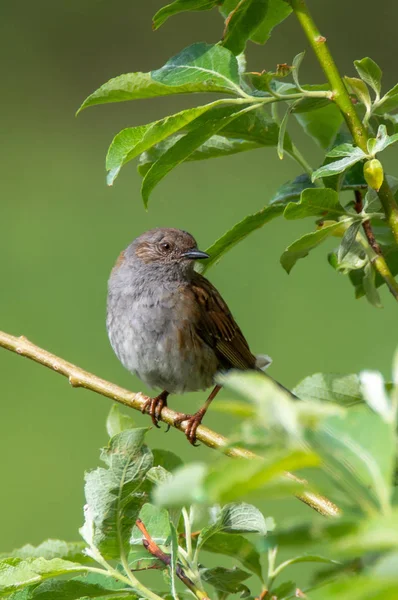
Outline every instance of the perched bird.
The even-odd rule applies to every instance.
[[[194,261],[208,258],[208,254],[198,250],[195,239],[188,233],[179,229],[157,228],[144,233],[133,241],[120,255],[111,273],[108,285],[107,314],[107,330],[113,350],[126,369],[135,374],[150,387],[163,390],[159,395],[148,400],[143,410],[150,414],[154,425],[158,426],[161,410],[167,404],[168,394],[202,390],[214,385],[215,373],[232,369],[258,369],[258,363],[228,307],[215,287],[204,277],[194,270]],[[216,384],[203,407],[192,415],[180,413],[177,422],[188,421],[186,435],[191,444],[195,443],[197,428],[208,408],[221,387]]]

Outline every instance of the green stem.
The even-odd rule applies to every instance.
[[[185,532],[186,548],[188,559],[191,560],[192,558],[192,545],[191,528],[190,517],[186,508],[182,507],[182,512],[184,523]]]
[[[367,153],[367,147],[368,135],[366,130],[360,120],[348,93],[332,56],[327,45],[325,37],[321,35],[306,5],[306,0],[290,0],[291,5],[311,45],[330,84],[334,101],[342,113],[349,129],[357,146]],[[385,179],[378,193],[379,198],[396,241],[398,244],[398,205],[392,192],[388,184]]]

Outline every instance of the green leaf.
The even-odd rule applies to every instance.
[[[153,501],[159,506],[168,506],[168,507],[189,505],[195,503],[200,503],[203,499],[202,485],[207,469],[206,465],[202,463],[190,463],[189,465],[185,465],[176,469],[171,479],[166,480],[155,488],[153,494]]]
[[[240,593],[242,598],[250,594],[250,593],[246,585],[242,585],[242,582],[249,578],[250,574],[236,567],[229,569],[222,567],[211,568],[204,568],[200,570],[200,575],[204,582],[209,584],[219,591],[228,594]]]
[[[316,110],[312,110],[307,112],[294,112],[295,117],[308,135],[312,137],[319,146],[324,149],[328,148],[335,138],[343,122],[343,118],[340,111],[334,103],[328,101],[327,106],[322,106]],[[311,89],[324,89],[326,86],[315,86]],[[300,105],[299,103],[296,107],[296,111]]]
[[[335,219],[338,217],[347,215],[347,213],[340,203],[338,194],[334,190],[326,188],[305,188],[301,194],[300,202],[290,202],[286,207],[284,211],[284,217],[289,220],[315,216],[321,216],[327,219]]]
[[[370,304],[377,308],[382,308],[380,297],[376,287],[375,280],[375,271],[373,268],[371,263],[367,263],[364,268],[364,275],[362,283],[363,287],[366,297]]]
[[[153,455],[154,468],[158,467],[162,467],[168,471],[173,471],[179,467],[183,465],[182,459],[177,455],[171,451],[163,449],[152,449]]]
[[[171,533],[171,543],[170,547],[171,551],[170,569],[170,573],[171,593],[174,599],[178,600],[178,597],[176,589],[177,576],[176,572],[178,556],[178,538],[176,529],[172,523],[170,523]]]
[[[398,274],[398,247],[394,242],[393,244],[382,247],[383,254],[391,272],[394,276]],[[365,275],[364,268],[349,272],[349,278],[355,289],[355,295],[357,299],[365,295],[364,281]],[[374,284],[377,288],[385,284],[385,280],[377,273],[376,274]]]
[[[85,567],[77,563],[56,558],[48,560],[41,558],[29,558],[24,560],[17,558],[0,559],[0,596],[4,596],[29,585],[37,584],[49,578],[75,572],[84,571]]]
[[[275,204],[281,204],[285,205],[289,202],[297,202],[300,198],[302,192],[308,188],[315,188],[315,185],[311,181],[310,177],[306,174],[302,174],[297,177],[292,181],[289,181],[282,185],[272,197],[269,202],[270,205]]]
[[[361,221],[356,221],[351,224],[345,232],[342,239],[338,249],[337,256],[338,261],[341,263],[346,256],[351,250],[356,240],[357,235],[361,227],[362,223]]]
[[[361,507],[364,512],[373,512],[377,509],[388,510],[390,505],[391,484],[395,461],[395,439],[392,427],[365,406],[356,406],[346,412],[343,417],[332,416],[323,421],[320,427],[307,432],[306,437],[311,446],[322,458],[326,466],[329,476],[334,478],[336,484],[346,492],[346,497],[355,506]]]
[[[150,569],[159,569],[163,570],[165,567],[164,563],[155,557],[151,555],[147,549],[141,546],[141,547],[134,546],[130,551],[128,556],[128,560],[129,568],[133,571],[143,570]]]
[[[222,554],[238,560],[242,565],[262,579],[262,571],[260,561],[260,555],[253,544],[241,535],[235,534],[217,533],[205,540],[202,546],[202,550],[218,554]]]
[[[388,113],[398,108],[398,84],[397,84],[385,94],[377,104],[374,111],[378,114]]]
[[[263,209],[252,215],[247,216],[228,231],[220,238],[215,242],[206,250],[210,258],[203,261],[197,267],[198,271],[203,273],[216,263],[231,249],[238,243],[244,239],[250,234],[283,213],[283,205],[265,206]]]
[[[127,128],[118,133],[113,140],[108,150],[106,161],[106,167],[109,172],[107,179],[108,185],[112,185],[119,173],[122,166],[146,150],[184,128],[193,121],[214,107],[219,106],[219,102],[217,102],[194,108],[185,110],[155,122],[142,126]]]
[[[299,82],[299,71],[300,67],[305,55],[305,51],[304,51],[295,56],[292,63],[293,68],[292,73],[293,79],[296,86],[299,90],[303,90],[302,89]]]
[[[388,135],[386,126],[382,124],[379,126],[376,138],[372,138],[368,140],[368,150],[370,154],[374,155],[385,150],[389,146],[397,142],[398,140],[398,133],[391,136]]]
[[[317,373],[302,380],[298,385],[293,388],[293,392],[301,399],[317,400],[325,402],[332,402],[346,406],[351,406],[363,402],[359,378],[358,376],[353,374],[349,375]]]
[[[315,171],[312,176],[312,182],[322,177],[326,177],[340,173],[344,171],[356,163],[365,159],[366,159],[366,155],[361,149],[357,147],[353,148],[351,153],[340,160],[335,161],[324,165]],[[336,157],[336,154],[332,155]]]
[[[334,544],[334,549],[339,552],[345,555],[362,555],[368,552],[380,552],[397,549],[398,529],[398,514],[395,508],[390,515],[375,515],[371,518],[369,518],[358,523],[354,531],[338,540]]]
[[[175,1],[161,8],[153,17],[153,29],[156,30],[170,17],[181,12],[192,11],[202,11],[211,9],[219,4],[219,0],[175,0]]]
[[[362,575],[349,578],[341,578],[318,589],[311,592],[311,600],[395,600],[398,596],[398,584],[395,578],[388,578],[384,579]]]
[[[97,584],[86,582],[81,579],[73,579],[66,581],[47,581],[41,584],[32,591],[29,595],[29,599],[40,600],[85,600],[89,598],[97,598],[111,600],[122,599],[131,600],[135,600],[139,597],[132,591],[121,594],[116,590],[107,588]]]
[[[158,545],[162,545],[166,544],[166,540],[170,537],[170,524],[167,510],[146,502],[141,509],[138,517],[143,522],[151,537]],[[142,534],[136,525],[134,525],[130,540],[130,545],[142,545]]]
[[[380,373],[376,371],[362,371],[360,374],[361,389],[364,398],[369,407],[382,417],[382,419],[388,423],[391,423],[395,417],[393,408],[390,400],[386,392],[384,379]]]
[[[243,114],[245,110],[250,110],[255,109],[256,105],[251,105],[245,109],[240,106],[223,106],[213,107],[204,114],[195,119],[195,125],[188,134],[179,140],[155,162],[146,174],[143,180],[141,190],[144,205],[147,206],[150,194],[154,188],[168,173],[178,165],[183,162],[198,148],[206,141],[224,127],[231,121]]]
[[[129,538],[134,524],[142,504],[145,500],[142,494],[137,493],[146,473],[152,465],[152,453],[143,443],[147,428],[138,428],[123,431],[111,439],[108,446],[102,450],[101,459],[107,464],[108,468],[99,468],[86,474],[85,494],[86,498],[86,523],[81,530],[81,534],[90,547],[95,546],[105,557],[118,558],[123,550],[127,553]]]
[[[268,0],[268,8],[265,16],[260,24],[251,36],[251,40],[256,43],[263,44],[268,40],[272,32],[273,28],[285,20],[292,12],[292,8],[288,3],[283,0]]]
[[[84,542],[68,542],[61,540],[53,539],[49,539],[36,546],[28,544],[18,549],[14,550],[10,553],[6,553],[0,554],[0,559],[13,557],[22,559],[35,558],[43,558],[47,560],[50,560],[54,558],[60,558],[81,563],[91,562],[91,559],[87,557],[84,553],[85,546]]]
[[[376,94],[377,98],[380,95],[381,87],[382,72],[379,66],[369,57],[362,58],[364,59],[354,61],[355,67],[362,80],[372,88]]]
[[[177,94],[200,92],[217,92],[233,94],[240,90],[240,83],[237,60],[227,49],[220,46],[202,43],[197,43],[184,49],[180,53],[173,57],[162,67],[149,73],[134,73],[124,74],[110,80],[99,88],[86,99],[77,112],[94,105]]]
[[[306,234],[291,244],[284,252],[281,257],[280,261],[284,269],[289,273],[298,260],[307,256],[308,256],[309,252],[320,244],[329,237],[333,235],[341,225],[340,221],[321,228],[316,231]]]
[[[110,438],[118,434],[127,429],[131,429],[135,427],[134,421],[131,416],[121,412],[117,404],[113,404],[108,415],[106,423],[106,430]]]
[[[297,102],[293,102],[295,103],[290,104],[286,111],[280,124],[278,140],[277,151],[279,157],[282,161],[284,154],[285,142],[285,138],[289,117],[294,109]]]
[[[193,91],[212,91],[234,93],[240,90],[240,79],[237,60],[227,48],[217,45],[202,43],[195,43],[168,60],[164,66],[157,70],[151,72],[151,76],[154,81],[172,88],[182,86],[191,86]]]
[[[344,80],[350,92],[354,94],[361,103],[365,106],[368,113],[371,109],[372,103],[367,85],[360,79],[352,77],[345,76]]]
[[[236,7],[228,16],[222,42],[224,47],[228,48],[233,54],[237,55],[244,51],[246,43],[258,28],[259,24],[263,21],[267,13],[268,7],[268,0],[245,0],[238,3]]]

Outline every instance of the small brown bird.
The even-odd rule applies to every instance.
[[[120,255],[109,279],[107,309],[107,329],[111,344],[118,358],[129,371],[135,374],[150,387],[164,390],[157,396],[149,400],[143,409],[151,415],[153,423],[157,428],[162,408],[166,406],[169,394],[206,389],[213,385],[216,373],[233,369],[258,370],[258,363],[228,307],[217,290],[209,281],[194,270],[194,261],[209,258],[206,253],[198,250],[195,239],[188,233],[179,229],[157,228],[146,232],[133,241]],[[222,387],[216,384],[203,407],[192,415],[180,413],[177,422],[188,421],[186,436],[191,444],[195,443],[197,428],[212,401]]]

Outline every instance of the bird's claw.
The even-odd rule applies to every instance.
[[[160,428],[159,424],[158,424],[161,418],[161,412],[163,407],[167,406],[167,397],[163,392],[154,398],[149,398],[144,404],[141,409],[142,413],[148,413],[151,417],[152,423],[156,428]]]
[[[196,447],[200,445],[196,443],[196,432],[198,427],[201,423],[204,413],[200,410],[193,415],[183,413],[179,413],[177,418],[174,421],[174,425],[179,425],[186,420],[187,424],[185,431],[186,437],[190,444]]]

